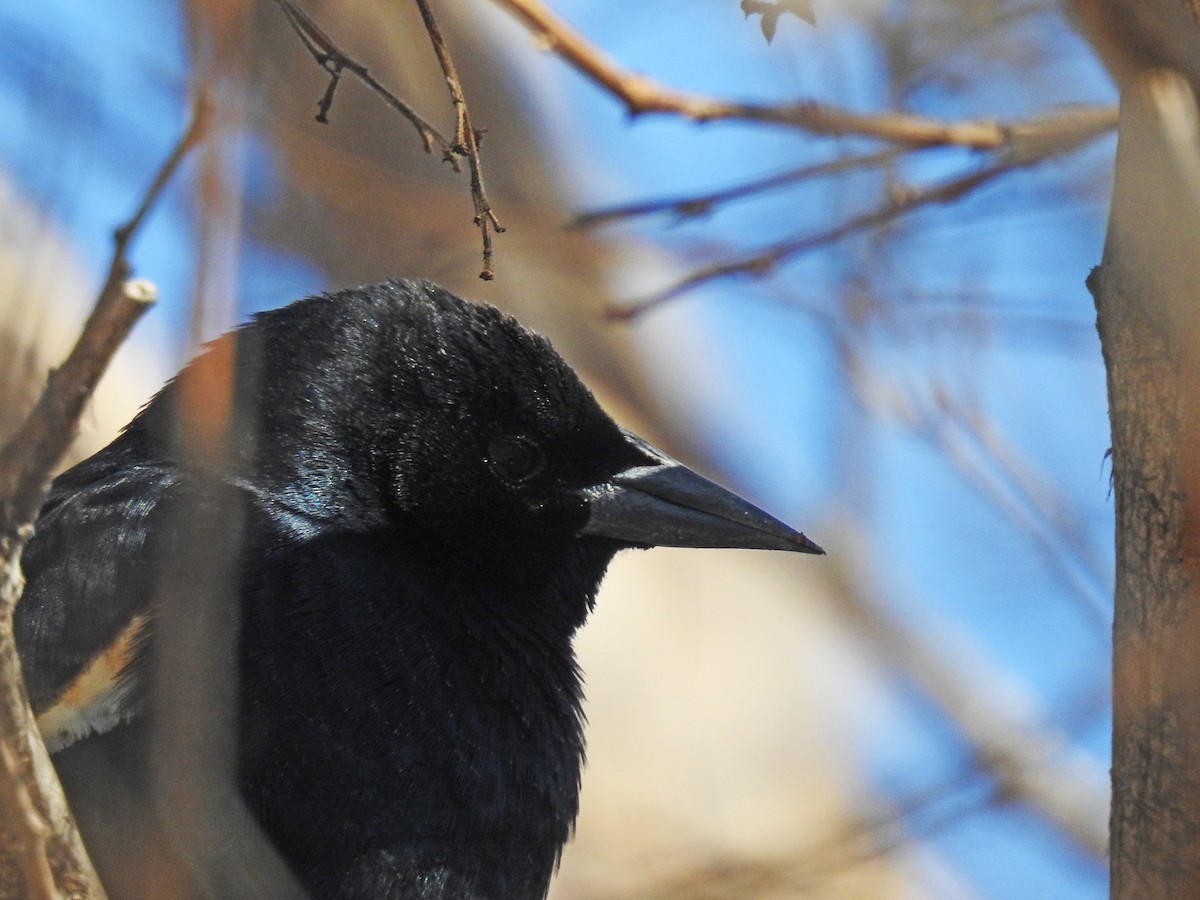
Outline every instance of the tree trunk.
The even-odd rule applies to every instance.
[[[1113,898],[1176,898],[1200,896],[1200,295],[1200,154],[1195,103],[1184,79],[1161,71],[1137,78],[1123,92],[1115,185],[1103,263],[1091,277],[1108,380],[1116,519],[1116,573],[1114,635],[1113,792],[1110,841]]]

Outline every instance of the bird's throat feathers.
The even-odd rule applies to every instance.
[[[286,658],[243,658],[244,683],[256,685],[247,705],[243,779],[248,792],[265,791],[256,807],[268,810],[268,828],[290,848],[292,823],[305,817],[288,790],[274,788],[279,770],[311,788],[305,802],[358,809],[376,808],[375,797],[390,800],[370,823],[348,814],[322,834],[322,847],[294,844],[296,856],[320,855],[337,845],[354,846],[369,834],[396,847],[428,846],[431,860],[466,859],[479,847],[506,848],[502,854],[544,859],[546,878],[576,818],[583,752],[582,685],[572,649],[572,615],[545,616],[563,586],[549,580],[537,596],[481,590],[472,576],[417,566],[393,541],[345,535],[306,549],[305,559],[269,557],[260,577],[290,599],[287,607],[262,602],[250,589],[242,638],[243,647],[263,646],[268,634],[294,649]],[[340,734],[336,759],[303,750],[329,745],[305,737],[333,724]],[[339,604],[327,602],[335,584],[357,585]],[[522,887],[514,896],[536,896]],[[460,813],[472,809],[469,822]]]

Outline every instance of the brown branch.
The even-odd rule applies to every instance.
[[[405,118],[417,129],[427,153],[431,152],[435,143],[441,151],[445,160],[451,163],[456,172],[460,169],[450,141],[411,107],[372,76],[366,67],[345,53],[308,15],[289,0],[276,0],[292,28],[320,67],[330,75],[330,81],[318,105],[316,121],[327,125],[328,116],[343,70],[351,73]]]
[[[114,248],[106,278],[98,298],[83,327],[81,337],[95,327],[105,330],[109,326],[92,324],[110,316],[109,306],[123,301],[131,271],[127,258],[128,249],[133,239],[142,227],[145,219],[183,160],[205,136],[211,119],[211,104],[207,97],[199,96],[194,102],[190,118],[184,132],[158,170],[131,218],[113,231]],[[95,360],[98,371],[88,373],[88,377],[98,379],[111,355],[124,339],[122,334],[108,351],[109,357]],[[61,457],[61,452],[48,462],[47,474],[55,466]],[[0,498],[6,494],[5,484],[0,480]],[[91,394],[90,387],[80,402],[82,406]],[[153,286],[145,282],[139,282],[153,292]],[[155,298],[151,296],[146,302],[153,303]],[[74,432],[74,423],[67,426]],[[36,506],[29,519],[36,515]],[[42,448],[52,451],[52,447]]]
[[[1114,186],[1102,263],[1087,281],[1096,303],[1097,323],[1107,374],[1115,511],[1116,567],[1113,637],[1113,739],[1111,839],[1111,896],[1115,899],[1194,896],[1200,879],[1200,712],[1197,690],[1200,680],[1200,463],[1200,313],[1194,299],[1200,271],[1194,236],[1200,232],[1200,112],[1189,84],[1175,72],[1154,72],[1133,81],[1123,90]]]
[[[750,255],[704,267],[651,297],[621,307],[609,307],[605,314],[615,320],[628,320],[639,316],[713,280],[735,275],[763,277],[783,263],[804,253],[827,245],[853,234],[882,226],[919,207],[952,202],[1015,168],[1015,163],[1004,162],[931,185],[894,194],[882,205],[825,231],[798,239],[792,238],[779,242]]]
[[[133,217],[114,232],[114,250],[106,279],[82,333],[63,365],[52,372],[36,407],[9,442],[0,449],[0,758],[5,766],[0,778],[9,780],[3,793],[31,813],[6,817],[1,824],[0,869],[17,857],[29,889],[39,896],[46,866],[56,875],[53,895],[100,899],[105,895],[82,844],[30,708],[13,635],[12,615],[24,585],[18,565],[51,476],[76,433],[80,415],[113,354],[134,325],[155,300],[155,290],[148,282],[127,280],[131,270],[126,254],[148,213],[186,154],[202,139],[208,117],[208,105],[203,99],[196,101],[188,127],[156,175]]]
[[[895,147],[872,153],[850,156],[806,166],[718,191],[691,197],[654,200],[597,210],[579,215],[574,223],[575,227],[586,228],[607,224],[614,221],[667,212],[683,219],[710,214],[715,206],[809,180],[827,177],[853,170],[870,168],[887,164],[906,151]]]
[[[472,123],[464,92],[451,55],[427,0],[415,0],[446,80],[456,115],[456,130],[452,152],[467,159],[471,178],[471,191],[475,210],[474,221],[480,230],[483,244],[483,267],[479,277],[484,280],[493,280],[493,231],[502,234],[505,230],[494,213],[486,194],[483,177],[479,144],[482,134]]]
[[[810,101],[778,105],[741,103],[680,91],[625,69],[538,0],[494,0],[521,21],[549,49],[590,80],[623,102],[631,116],[655,113],[677,115],[700,123],[720,120],[750,122],[791,127],[819,135],[860,136],[912,147],[954,145],[980,150],[995,150],[1014,147],[1024,141],[1023,126],[983,119],[952,122],[901,112],[865,114]],[[1115,125],[1115,109],[1094,107],[1083,117],[1095,119],[1095,126],[1110,131]],[[1038,123],[1031,123],[1036,139]]]
[[[1022,140],[985,167],[926,186],[896,191],[880,206],[817,234],[783,240],[749,255],[703,267],[660,292],[640,301],[607,310],[607,317],[618,320],[631,319],[716,279],[737,275],[763,277],[793,258],[855,234],[885,225],[918,208],[954,202],[999,177],[1020,168],[1026,168],[1069,151],[1106,133],[1107,111],[1080,108],[1052,117],[1024,124]]]
[[[144,282],[127,282],[132,270],[127,258],[129,246],[185,156],[199,143],[207,129],[211,113],[209,101],[202,96],[195,102],[187,128],[155,175],[132,218],[114,231],[114,248],[105,281],[77,344],[62,367],[52,372],[46,389],[27,421],[0,452],[0,521],[6,531],[34,521],[42,501],[46,483],[75,434],[78,418],[111,357],[138,317],[154,300],[153,287]]]
[[[9,790],[26,801],[36,816],[5,817],[7,829],[0,847],[0,869],[14,857],[21,858],[26,880],[41,877],[42,863],[31,862],[40,856],[58,876],[65,895],[101,899],[104,894],[73,821],[31,711],[15,644],[12,616],[24,586],[19,561],[52,472],[76,433],[78,418],[114,351],[155,298],[154,287],[145,281],[126,281],[119,290],[102,292],[88,325],[63,366],[52,373],[41,399],[14,438],[0,452],[0,743],[5,769],[0,778],[12,783]],[[127,263],[114,257],[114,270],[128,269]],[[59,897],[57,889],[48,896]]]
[[[63,366],[51,373],[46,389],[33,412],[0,453],[0,520],[6,532],[34,521],[42,501],[44,486],[75,434],[79,415],[117,347],[135,322],[154,300],[153,287],[145,282],[127,282],[132,270],[127,258],[129,246],[185,156],[200,142],[208,126],[211,110],[208,100],[202,96],[195,102],[187,128],[153,178],[134,215],[114,232],[114,249],[105,282],[78,341]]]
[[[21,776],[22,767],[11,747],[0,742],[0,762],[4,774],[0,776],[0,812],[6,822],[15,824],[25,833],[26,838],[19,849],[21,858],[19,877],[23,878],[23,886],[33,900],[60,900],[47,854],[46,843],[52,836],[53,832],[49,824],[34,805],[25,781]]]
[[[17,540],[20,530],[33,522],[41,505],[52,472],[76,435],[79,417],[113,354],[137,320],[156,299],[154,287],[148,281],[118,281],[102,292],[79,340],[62,366],[51,372],[46,388],[37,405],[20,429],[0,451],[0,555],[5,551],[4,540]],[[128,265],[122,257],[114,260],[113,273],[128,272]]]
[[[465,158],[468,164],[474,213],[473,221],[480,230],[483,247],[483,265],[480,278],[490,281],[494,276],[493,234],[505,232],[487,197],[479,147],[482,131],[473,126],[460,79],[439,27],[426,0],[416,1],[448,86],[456,117],[456,130],[453,140],[449,140],[407,104],[370,75],[368,69],[339,48],[319,26],[290,0],[276,0],[292,28],[315,60],[330,75],[330,81],[318,105],[317,122],[327,123],[330,108],[343,71],[349,71],[416,127],[428,153],[436,145],[456,172],[461,170],[458,159]]]

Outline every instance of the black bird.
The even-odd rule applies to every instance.
[[[429,282],[395,281],[306,299],[257,317],[189,366],[199,372],[221,352],[235,349],[231,445],[206,471],[179,449],[180,382],[167,385],[108,447],[56,479],[23,560],[28,586],[15,616],[18,646],[39,726],[60,763],[82,747],[103,746],[132,786],[143,781],[156,611],[161,564],[181,538],[169,518],[213,478],[236,496],[243,522],[238,560],[237,783],[248,808],[311,896],[437,900],[542,898],[576,817],[583,755],[582,690],[571,638],[589,613],[606,567],[618,549],[656,545],[759,548],[822,553],[816,544],[617,426],[547,341],[491,307],[467,303]],[[71,794],[114,805],[86,774]]]

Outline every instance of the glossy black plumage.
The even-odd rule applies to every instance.
[[[471,305],[426,282],[393,282],[302,301],[262,316],[234,335],[237,364],[231,450],[214,477],[234,491],[241,509],[238,782],[248,807],[313,897],[542,898],[576,815],[583,746],[580,682],[570,640],[588,614],[608,561],[622,547],[667,543],[686,546],[745,546],[820,552],[818,547],[615,426],[548,343],[490,307]],[[106,746],[132,784],[139,781],[158,565],[181,538],[178,510],[205,503],[206,478],[195,477],[177,448],[178,385],[168,386],[110,446],[56,480],[24,559],[28,588],[16,614],[17,637],[33,704],[51,745]]]

